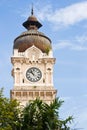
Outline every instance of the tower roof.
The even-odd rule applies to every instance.
[[[28,30],[33,29],[31,28],[35,29],[39,29],[42,25],[37,19],[34,15],[33,6],[32,8],[31,12],[31,16],[29,16],[27,20],[23,23],[23,26]]]
[[[24,32],[20,35],[14,40],[14,44],[13,49],[18,49],[19,52],[23,52],[27,49],[33,45],[34,45],[38,48],[43,52],[46,52],[48,48],[50,49],[52,48],[51,44],[51,40],[45,35],[44,34],[44,33],[38,31],[38,30],[42,25],[37,19],[34,15],[33,8],[32,8],[31,12],[31,16],[27,19],[28,20],[24,22],[23,25],[23,26],[28,30]]]

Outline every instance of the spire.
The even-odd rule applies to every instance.
[[[27,30],[34,29],[39,29],[42,25],[33,14],[34,14],[33,8],[33,4],[32,3],[31,16],[28,17],[27,21],[24,22],[23,25]]]
[[[35,14],[34,13],[33,8],[33,2],[32,4],[31,15]]]

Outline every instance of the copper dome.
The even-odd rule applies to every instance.
[[[23,52],[27,49],[33,45],[34,45],[38,48],[43,52],[47,52],[46,51],[48,48],[51,49],[51,40],[46,36],[42,33],[36,30],[31,29],[33,30],[29,30],[25,32],[24,32],[14,40],[14,47],[12,48],[17,49],[18,49],[19,52]]]
[[[33,10],[32,8],[31,16],[27,19],[28,20],[24,22],[23,25],[28,31],[24,32],[14,40],[14,44],[13,48],[15,49],[18,49],[19,52],[23,52],[27,49],[33,45],[34,45],[42,51],[42,52],[46,52],[48,50],[46,49],[51,49],[51,40],[46,36],[42,33],[38,31],[38,30],[42,25],[33,14]]]

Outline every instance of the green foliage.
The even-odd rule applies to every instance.
[[[48,46],[46,49],[46,53],[48,56],[50,49]]]
[[[41,100],[39,99],[37,99],[28,103],[23,110],[24,111],[20,111],[19,103],[15,100],[11,100],[3,96],[3,89],[1,89],[0,92],[0,130],[70,130],[70,127],[67,125],[72,122],[72,116],[70,116],[64,120],[61,120],[59,116],[59,110],[61,106],[63,103],[63,101],[58,98],[57,98],[49,105]]]
[[[1,89],[0,92],[0,130],[15,130],[15,128],[18,128],[20,124],[20,123],[19,119],[20,121],[19,116],[20,111],[18,107],[19,105],[17,101],[15,100],[9,100],[9,99],[4,97],[3,94],[3,89]]]
[[[33,101],[28,104],[27,105],[24,109],[23,112],[23,120],[22,125],[23,125],[21,129],[22,130],[69,130],[69,126],[68,128],[67,123],[70,122],[71,124],[72,118],[73,117],[69,117],[65,120],[60,120],[59,116],[59,112],[58,111],[61,106],[63,102],[64,101],[59,100],[59,98],[56,99],[49,105],[43,102],[39,99],[37,99]]]

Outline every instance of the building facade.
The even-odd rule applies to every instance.
[[[55,99],[57,91],[55,90],[53,82],[53,71],[55,60],[55,59],[53,56],[53,52],[52,48],[51,41],[44,33],[38,31],[38,30],[42,25],[33,14],[33,10],[32,8],[31,15],[23,24],[23,26],[28,30],[24,32],[14,40],[13,51],[13,56],[11,57],[11,61],[13,65],[12,74],[14,81],[14,85],[12,89],[10,94],[12,99],[17,99],[23,107],[24,106],[25,106],[27,102],[31,100],[36,100],[34,99],[39,98],[45,102],[49,104],[51,102]]]

